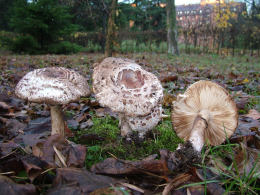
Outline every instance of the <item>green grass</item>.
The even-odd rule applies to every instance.
[[[144,158],[152,154],[158,153],[160,149],[167,149],[173,151],[177,148],[177,145],[182,141],[177,136],[173,130],[170,118],[163,121],[154,128],[146,139],[142,141],[134,141],[129,142],[120,136],[120,130],[118,127],[118,121],[110,116],[101,117],[97,117],[94,113],[91,113],[92,117],[93,125],[91,128],[79,131],[77,131],[76,135],[71,139],[74,141],[86,145],[88,149],[86,159],[86,167],[89,168],[95,163],[102,161],[106,158],[111,157],[111,154],[121,159],[130,160],[139,160]],[[85,143],[80,141],[80,136],[86,134],[93,134],[104,139],[102,140],[94,140],[89,143]]]
[[[259,165],[260,155],[257,156],[252,163],[251,169],[248,171],[246,171],[245,167],[248,162],[246,151],[247,150],[247,146],[236,144],[231,144],[227,139],[227,144],[223,145],[213,146],[208,146],[203,149],[202,154],[202,163],[198,166],[202,168],[203,172],[202,176],[204,178],[202,182],[191,183],[183,186],[179,187],[179,189],[192,186],[204,186],[204,191],[207,192],[207,184],[212,183],[217,183],[221,185],[225,191],[224,195],[225,194],[259,194],[260,189],[259,176],[260,178]],[[236,155],[241,152],[242,152],[243,159],[236,158]],[[242,161],[242,167],[240,166]]]
[[[256,159],[251,168],[248,172],[238,167],[238,163],[241,161],[236,161],[234,151],[237,151],[240,146],[238,144],[234,144],[226,143],[228,144],[210,147],[207,147],[202,153],[202,164],[197,165],[203,169],[203,175],[204,181],[200,182],[192,183],[181,186],[179,189],[187,187],[196,186],[200,186],[200,185],[204,186],[205,195],[207,192],[207,184],[212,183],[217,183],[221,185],[225,191],[224,194],[249,194],[255,195],[259,194],[260,189],[260,185],[258,177],[259,177],[259,165],[258,161],[260,160],[260,154]],[[217,175],[213,177],[207,177],[209,171]],[[247,162],[244,155],[244,161]]]
[[[242,161],[247,162],[246,155],[243,156],[243,159],[237,160],[235,156],[235,151],[242,152],[241,150],[246,150],[246,148],[241,148],[240,144],[233,144],[227,143],[226,145],[222,145],[213,147],[209,147],[203,155],[203,159],[206,159],[207,154],[211,158],[212,162],[215,166],[208,166],[205,164],[205,160],[203,160],[202,165],[201,165],[204,170],[206,169],[210,170],[215,173],[219,176],[219,183],[221,183],[225,190],[225,193],[246,194],[258,194],[260,189],[258,178],[259,176],[259,165],[260,155],[256,158],[250,170],[246,171],[244,167],[246,166],[244,162],[242,169],[239,165]],[[256,174],[258,171],[258,175]]]

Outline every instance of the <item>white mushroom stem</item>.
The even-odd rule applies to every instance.
[[[168,115],[162,114],[161,117],[162,119],[169,118],[170,118],[170,115]]]
[[[125,116],[123,114],[119,114],[119,127],[121,130],[121,136],[126,137],[128,135],[130,135],[132,130],[131,129],[131,128],[126,120]]]
[[[57,106],[53,106],[49,107],[51,108],[51,114],[52,128],[51,135],[58,134],[64,137],[65,137],[65,130],[64,132],[65,126],[63,117],[63,113],[60,105],[55,105]]]
[[[198,150],[196,151],[201,152],[201,150],[204,144],[204,132],[207,127],[207,123],[205,119],[199,116],[195,119],[193,126],[190,136],[189,140],[192,144],[195,150]]]

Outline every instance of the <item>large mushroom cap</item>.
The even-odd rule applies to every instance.
[[[230,137],[236,129],[238,121],[238,116],[236,106],[227,91],[219,85],[213,82],[209,81],[199,81],[189,86],[184,94],[179,96],[173,104],[172,119],[173,125],[177,135],[185,140],[188,140],[192,131],[195,119],[199,116],[205,120],[207,124],[207,127],[203,133],[204,137],[204,142],[208,141],[212,145],[217,145],[222,143],[225,139]]]
[[[151,113],[145,116],[130,117],[126,117],[126,121],[127,120],[129,125],[131,128],[132,129],[138,131],[139,133],[141,132],[145,133],[145,132],[154,128],[158,123],[161,120],[162,116],[162,105],[160,104],[153,109],[152,109]]]
[[[78,100],[82,96],[88,96],[90,93],[89,87],[87,81],[87,79],[82,76],[78,73],[73,70],[68,69],[61,67],[49,67],[47,68],[37,69],[26,74],[19,82],[16,87],[15,92],[18,97],[32,102],[40,103],[44,102],[50,104],[65,104],[74,101]]]
[[[162,100],[163,94],[163,90],[160,82],[155,75],[144,70],[137,64],[133,61],[127,59],[115,58],[111,57],[105,59],[99,64],[94,67],[93,80],[93,90],[96,95],[97,99],[102,106],[111,108],[115,112],[123,113],[126,115],[131,116],[146,115],[150,113],[154,107],[158,105]]]

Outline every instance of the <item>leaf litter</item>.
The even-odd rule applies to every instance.
[[[131,161],[118,158],[111,153],[112,158],[108,158],[103,161],[93,165],[90,172],[84,168],[86,156],[88,152],[84,145],[77,144],[57,136],[50,136],[50,127],[49,108],[45,105],[33,104],[16,98],[13,91],[16,84],[25,73],[41,66],[63,66],[81,71],[90,81],[92,68],[90,65],[101,60],[104,56],[88,54],[88,60],[82,60],[82,56],[59,56],[51,55],[22,57],[24,56],[1,56],[0,105],[0,181],[1,193],[10,188],[7,194],[14,194],[18,192],[22,194],[34,194],[45,189],[47,194],[58,194],[62,193],[71,194],[91,193],[96,194],[106,193],[117,194],[131,193],[132,194],[155,193],[172,194],[201,193],[222,194],[224,189],[220,180],[220,174],[211,170],[222,170],[224,174],[230,174],[231,170],[240,176],[247,175],[251,177],[258,177],[259,184],[259,159],[260,137],[259,107],[256,106],[259,101],[259,72],[250,69],[246,74],[231,71],[224,74],[209,67],[199,67],[184,64],[180,61],[173,62],[168,59],[163,63],[163,68],[154,67],[154,62],[147,57],[132,56],[137,62],[143,65],[145,69],[153,72],[160,78],[165,90],[163,106],[167,108],[171,108],[171,102],[175,99],[177,94],[183,92],[191,83],[203,79],[210,79],[227,88],[235,100],[240,113],[238,127],[235,133],[230,139],[230,144],[238,144],[234,147],[233,155],[218,157],[218,165],[215,157],[213,164],[212,156],[208,155],[204,162],[200,156],[190,150],[187,144],[182,150],[170,151],[164,150],[139,160]],[[97,117],[104,117],[108,115],[116,119],[117,115],[106,108],[101,108],[92,95],[91,99],[83,99],[78,102],[68,104],[63,107],[66,111],[67,131],[67,136],[74,136],[78,130],[91,128],[93,124],[91,112],[95,112]],[[94,140],[102,142],[106,138],[92,133],[87,133],[79,136],[78,143],[89,143]],[[203,161],[209,169],[201,169],[200,165]],[[251,101],[256,101],[252,108]],[[227,172],[227,167],[232,167]]]

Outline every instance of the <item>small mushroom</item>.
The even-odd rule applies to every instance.
[[[89,87],[87,83],[87,79],[82,76],[78,73],[73,70],[68,69],[61,67],[49,67],[47,68],[37,69],[26,74],[18,83],[15,89],[15,94],[20,98],[31,102],[40,103],[44,103],[49,104],[51,109],[52,130],[51,135],[58,134],[64,136],[64,121],[62,112],[61,105],[76,101],[82,96],[88,96],[90,93]]]
[[[138,131],[141,136],[147,131],[153,128],[161,120],[162,110],[161,104],[163,96],[163,89],[159,81],[155,75],[146,71],[133,61],[128,59],[116,58],[111,57],[105,59],[94,67],[93,78],[93,90],[101,106],[108,107],[113,111],[119,114],[119,124],[121,127],[121,136],[127,136],[134,130]]]
[[[178,136],[186,141],[188,140],[192,143],[194,148],[199,152],[200,152],[205,142],[207,142],[212,145],[218,145],[222,143],[225,139],[230,137],[234,132],[237,126],[238,122],[238,117],[236,105],[229,94],[224,88],[217,84],[213,82],[209,81],[199,81],[189,86],[183,95],[178,95],[177,100],[173,103],[172,120],[173,126]]]

